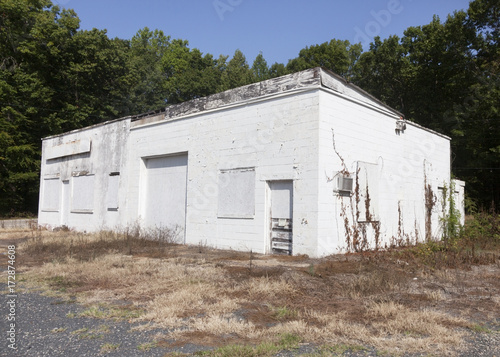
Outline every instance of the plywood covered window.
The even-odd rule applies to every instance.
[[[73,180],[72,191],[72,199],[71,212],[80,213],[92,213],[94,208],[94,187],[95,175],[86,175],[84,176],[74,176],[72,182]]]
[[[237,168],[239,169],[222,170],[219,172],[218,191],[218,217],[237,218],[253,218],[255,214],[255,168]]]
[[[60,182],[59,178],[48,178],[43,180],[43,192],[42,207],[42,211],[58,211],[60,207]]]
[[[141,208],[144,226],[148,227],[168,227],[174,229],[180,229],[180,234],[184,235],[186,220],[188,153],[181,153],[179,154],[150,158],[144,158],[144,169],[141,184],[143,189],[142,208]]]
[[[114,211],[118,210],[118,195],[119,183],[120,179],[119,172],[114,172],[109,174],[108,181],[108,185],[106,197],[107,206],[107,210],[110,211]]]

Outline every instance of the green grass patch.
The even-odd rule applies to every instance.
[[[269,308],[271,311],[274,318],[280,321],[289,320],[291,320],[297,318],[298,314],[296,310],[291,309],[286,306],[277,307],[269,306]]]
[[[149,342],[141,344],[136,348],[141,351],[148,351],[152,349],[157,347],[157,342]]]
[[[363,346],[358,345],[342,344],[332,345],[334,346],[325,345],[321,346],[318,350],[312,353],[302,354],[301,357],[330,357],[343,356],[346,352],[353,353],[367,351],[367,349]]]
[[[275,355],[281,351],[288,350],[292,350],[297,348],[301,340],[300,336],[289,334],[283,334],[277,343],[269,342],[264,342],[254,346],[248,345],[238,345],[234,344],[221,347],[215,350],[209,351],[199,351],[194,354],[198,356],[219,357],[270,357]]]
[[[98,327],[98,328],[90,330],[87,328],[82,328],[71,332],[72,335],[76,335],[80,339],[98,339],[103,338],[104,334],[109,332],[109,327],[106,325],[102,325]]]
[[[492,330],[485,326],[478,324],[473,324],[469,326],[469,329],[474,332],[479,333],[492,333]]]
[[[101,346],[100,353],[107,353],[115,350],[119,348],[119,346],[121,345],[117,344],[106,343]]]
[[[48,285],[58,291],[63,293],[67,292],[67,289],[70,288],[77,287],[81,285],[81,283],[67,279],[66,277],[57,275],[48,279],[47,278]]]

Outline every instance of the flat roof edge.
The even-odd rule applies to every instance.
[[[129,119],[131,119],[131,116],[126,116],[124,117],[123,117],[106,121],[88,126],[61,133],[48,136],[41,139],[42,141],[51,139],[66,135],[75,133],[80,132],[85,130],[89,130],[94,128],[111,124]]]
[[[321,68],[321,85],[325,87],[329,88],[333,90],[338,90],[338,86],[332,85],[331,79],[329,82],[329,77],[340,83],[344,87],[356,92],[361,96],[365,98],[367,102],[374,102],[372,103],[380,106],[396,115],[404,118],[404,114],[389,106],[366,91],[337,74],[325,68]],[[323,73],[327,75],[326,77]]]
[[[131,120],[132,122],[160,114],[164,115],[164,120],[166,120],[201,112],[208,110],[215,109],[261,97],[270,95],[283,93],[295,89],[318,86],[321,84],[320,75],[320,67],[314,68],[275,78],[231,89],[226,91],[168,106],[161,110],[132,116]]]

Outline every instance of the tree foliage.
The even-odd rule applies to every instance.
[[[289,61],[286,68],[290,72],[295,72],[319,66],[326,68],[348,79],[353,75],[353,67],[361,54],[362,48],[360,44],[351,44],[346,40],[344,41],[333,39],[329,42],[326,42],[319,45],[314,45],[301,50],[298,57]]]
[[[254,61],[251,69],[252,73],[253,81],[257,82],[269,79],[270,77],[270,70],[264,57],[261,51],[257,56]]]
[[[40,158],[40,139],[45,136],[52,135],[116,117],[128,112],[128,87],[125,80],[127,72],[126,58],[128,41],[108,39],[105,30],[79,31],[79,20],[73,10],[63,10],[46,0],[0,0],[2,12],[0,16],[0,130],[0,196],[0,212],[35,212],[37,207]]]
[[[245,55],[238,49],[237,49],[234,54],[225,67],[225,69],[222,75],[222,85],[220,88],[221,91],[230,89],[246,85],[252,83],[252,73],[246,59]]]
[[[486,208],[494,202],[498,210],[500,199],[500,155],[500,124],[499,119],[500,97],[499,65],[500,61],[498,44],[499,24],[499,1],[477,0],[470,3],[469,11],[460,11],[448,16],[444,23],[437,16],[427,25],[407,28],[402,39],[394,36],[384,40],[376,38],[369,51],[362,54],[357,62],[353,81],[388,104],[404,113],[407,118],[451,137],[453,175],[466,181],[468,194]]]
[[[355,83],[389,105],[403,112],[408,119],[452,137],[453,171],[456,176],[466,180],[469,194],[480,204],[500,203],[500,141],[499,117],[500,99],[499,4],[497,0],[473,0],[466,11],[455,12],[443,22],[435,16],[429,24],[407,28],[402,37],[375,38],[365,53],[360,45],[336,39],[324,43],[308,46],[286,64],[275,63],[270,66],[260,52],[250,67],[244,54],[237,49],[232,56],[204,54],[195,48],[190,48],[187,40],[171,38],[159,30],[140,29],[131,40],[110,39],[105,30],[81,31],[76,12],[55,6],[48,0],[0,0],[0,215],[37,212],[41,138],[126,115],[142,113],[203,96],[317,66],[322,66]]]
[[[127,81],[130,86],[129,97],[129,102],[131,113],[142,113],[156,108],[160,108],[166,105],[166,100],[167,94],[163,84],[164,77],[163,75],[162,60],[170,45],[171,37],[167,36],[160,30],[150,31],[147,27],[138,31],[135,36],[131,39],[127,58],[129,70]]]

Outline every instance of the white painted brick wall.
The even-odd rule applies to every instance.
[[[439,186],[449,181],[450,163],[450,150],[449,139],[409,123],[406,130],[398,135],[395,131],[397,117],[388,115],[366,108],[358,106],[324,90],[320,95],[320,142],[319,173],[326,173],[319,180],[320,192],[319,197],[320,215],[318,228],[320,240],[318,256],[341,251],[346,249],[345,224],[341,216],[341,200],[344,200],[351,228],[355,218],[355,195],[352,199],[339,197],[334,191],[334,182],[328,182],[327,176],[331,178],[342,169],[340,157],[333,151],[332,128],[335,135],[335,145],[338,152],[343,158],[349,171],[355,176],[358,160],[379,165],[379,207],[381,228],[380,247],[390,246],[394,239],[411,239],[414,243],[417,229],[419,242],[425,238],[425,205],[424,192],[425,174],[436,196]],[[439,236],[439,214],[437,206],[433,210],[432,219],[433,237]],[[402,224],[399,224],[398,201],[400,207]],[[370,246],[374,248],[374,236],[370,240]],[[404,233],[404,237],[397,236],[400,232]],[[426,170],[424,175],[424,161]]]
[[[44,177],[59,176],[60,192],[60,199],[63,200],[63,181],[69,180],[70,195],[74,172],[86,171],[90,174],[95,175],[94,200],[94,209],[92,213],[74,213],[68,212],[65,217],[60,209],[54,212],[43,211],[41,203],[38,216],[40,225],[52,228],[65,225],[73,229],[91,231],[102,229],[113,229],[121,225],[120,216],[120,208],[125,207],[127,196],[124,191],[127,178],[123,173],[128,147],[128,136],[130,124],[130,119],[114,121],[104,124],[45,139],[42,146],[42,154],[40,202],[43,202],[44,188]],[[65,143],[76,141],[82,139],[91,141],[90,153],[47,159],[50,155],[45,154],[54,146],[58,146]],[[120,172],[120,182],[119,207],[118,211],[108,211],[106,205],[106,195],[109,176],[110,172]],[[71,196],[69,202],[71,206]]]
[[[173,154],[179,152],[188,152],[188,171],[186,243],[197,244],[264,253],[268,252],[269,242],[266,201],[266,180],[281,179],[295,179],[294,222],[300,222],[303,217],[308,217],[312,224],[304,226],[294,223],[294,242],[300,252],[314,253],[315,224],[310,212],[317,212],[317,170],[318,90],[272,99],[255,104],[238,106],[230,109],[196,115],[189,118],[136,127],[131,131],[130,141],[134,147],[127,164],[129,177],[127,222],[132,222],[140,212],[140,198],[135,193],[141,183],[140,166],[143,157]],[[217,218],[218,176],[219,170],[240,167],[255,167],[256,174],[255,193],[255,215],[253,219]]]

